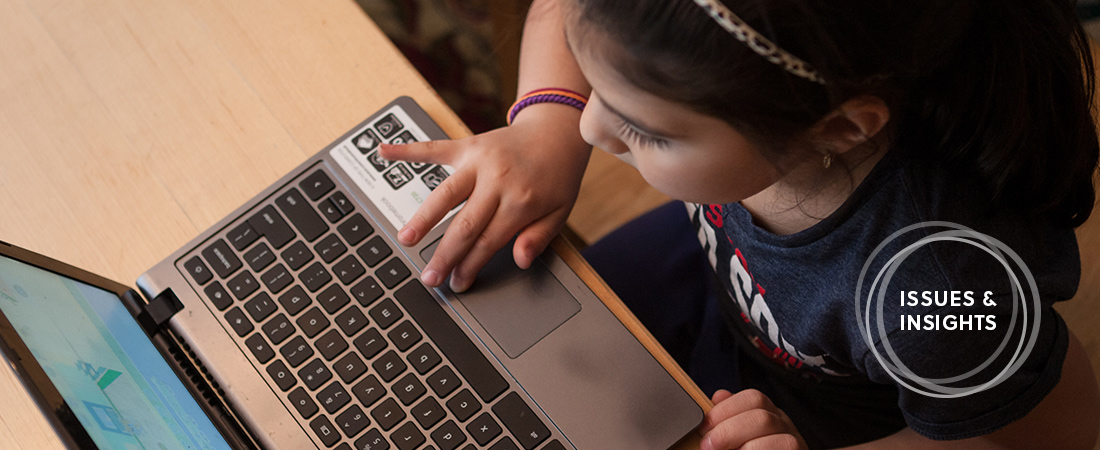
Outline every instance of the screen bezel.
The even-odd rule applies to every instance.
[[[91,449],[98,448],[86,430],[5,315],[0,310],[0,351],[64,445],[70,448]],[[140,310],[138,294],[131,288],[100,276],[28,250],[0,241],[0,255],[113,293],[135,319]],[[139,325],[156,349],[183,383],[189,393],[229,445],[234,448],[245,448],[238,437],[240,430],[230,424],[232,420],[219,413],[189,380],[184,370],[172,356],[168,348],[168,339],[158,339],[147,330]]]

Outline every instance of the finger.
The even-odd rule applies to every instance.
[[[433,287],[442,284],[446,274],[450,274],[454,269],[465,257],[475,242],[483,232],[496,211],[499,200],[495,197],[480,197],[474,196],[469,199],[463,209],[454,216],[442,238],[438,247],[422,274],[422,282]]]
[[[520,232],[513,247],[513,257],[518,267],[525,269],[529,268],[537,256],[543,252],[552,240],[560,232],[569,212],[565,210],[558,210],[529,225]]]
[[[735,394],[723,395],[723,399],[715,401],[715,405],[706,415],[706,419],[700,431],[707,433],[717,425],[739,414],[756,409],[763,409],[778,412],[768,397],[756,389],[746,389]],[[718,399],[721,390],[713,396]]]
[[[704,435],[702,448],[709,448],[715,450],[737,449],[752,440],[775,434],[784,434],[789,431],[785,421],[778,415],[772,411],[761,409],[754,409],[739,414],[723,421]]]
[[[486,265],[501,248],[505,246],[524,224],[524,220],[521,216],[509,214],[502,210],[498,210],[495,216],[486,227],[484,231],[474,240],[473,244],[463,259],[451,273],[450,287],[454,292],[463,292],[471,286],[480,270]]]
[[[399,232],[397,237],[399,243],[405,246],[411,246],[417,243],[456,206],[463,202],[471,195],[474,185],[473,173],[459,171],[444,180],[441,184],[436,187]]]
[[[713,394],[712,399],[712,403],[717,404],[727,399],[733,395],[730,391],[723,389],[719,389]]]
[[[443,140],[437,140],[396,145],[392,144],[380,144],[379,155],[388,160],[398,160],[437,164],[449,164],[455,151],[460,145],[461,141]]]
[[[796,450],[803,448],[797,437],[791,434],[773,434],[748,441],[740,447],[740,450]]]

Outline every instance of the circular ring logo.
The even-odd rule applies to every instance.
[[[996,386],[1017,371],[1030,353],[1038,336],[1041,308],[1038,290],[1033,276],[1020,257],[1008,246],[996,239],[955,223],[938,221],[918,223],[899,230],[888,237],[874,249],[865,262],[857,281],[855,297],[856,321],[864,340],[879,363],[894,380],[914,392],[937,398],[957,398],[976,393]],[[993,354],[977,367],[957,376],[936,379],[921,377],[904,365],[892,347],[882,318],[887,289],[894,274],[906,258],[925,245],[948,241],[971,245],[990,255],[1003,266],[1012,285],[1012,312],[1005,336]],[[962,382],[981,372],[995,361],[1009,345],[1022,310],[1022,329],[1011,358],[1004,368],[992,379],[966,387],[951,387],[946,384]],[[866,277],[876,258],[892,242],[908,233],[935,229],[943,231],[932,232],[902,249],[887,260],[875,275],[868,292],[864,295],[863,288]],[[1021,273],[1027,284],[1026,290],[1016,271]],[[1032,309],[1026,304],[1030,292]],[[883,347],[885,355],[879,351],[877,343]],[[876,312],[872,322],[872,304]],[[1015,271],[1009,261],[1016,265]]]

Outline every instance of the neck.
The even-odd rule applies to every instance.
[[[776,235],[789,235],[808,229],[837,210],[849,197],[886,153],[887,144],[876,139],[872,140],[847,152],[835,156],[829,168],[824,168],[821,159],[811,159],[787,172],[779,181],[751,197],[742,200],[741,204],[750,212],[756,225]]]

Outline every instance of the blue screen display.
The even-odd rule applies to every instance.
[[[228,449],[229,446],[114,293],[5,257],[0,255],[0,309],[11,323],[95,443],[103,449]]]

